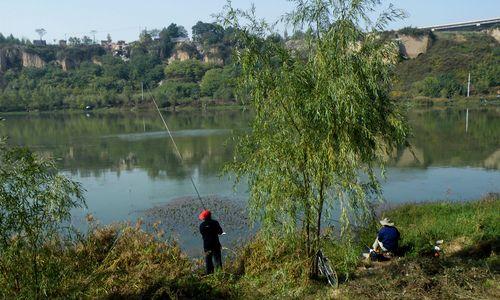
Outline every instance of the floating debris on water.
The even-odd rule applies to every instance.
[[[198,218],[199,213],[203,210],[197,197],[187,196],[173,199],[163,204],[158,205],[143,211],[136,212],[144,218],[146,226],[154,226],[154,224],[164,230],[167,237],[172,237],[178,240],[182,247],[189,252],[193,253],[192,248],[198,248],[201,240],[199,229],[200,220]],[[213,218],[219,221],[223,229],[227,234],[221,237],[221,243],[231,246],[250,236],[251,232],[246,203],[243,199],[239,199],[214,195],[202,197],[203,201],[207,209],[211,210]]]

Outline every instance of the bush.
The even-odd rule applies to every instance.
[[[439,97],[450,98],[454,96],[461,95],[465,93],[465,89],[464,85],[458,82],[453,75],[448,74],[437,77],[433,76],[427,77],[421,81],[414,83],[414,89],[416,90],[417,94],[429,97]]]
[[[198,84],[191,82],[184,82],[172,81],[168,80],[163,85],[158,88],[158,92],[161,96],[161,99],[163,99],[162,106],[166,106],[166,102],[170,102],[171,104],[175,104],[183,102],[187,102],[199,99],[200,93],[200,89]]]
[[[405,27],[399,30],[398,29],[398,33],[415,37],[421,37],[427,35],[432,35],[432,31],[427,29],[421,29],[413,27],[409,26],[411,27]]]
[[[59,283],[65,265],[59,264],[59,250],[64,242],[60,235],[65,228],[62,223],[70,221],[70,213],[72,209],[84,205],[81,186],[76,183],[57,173],[51,160],[36,155],[27,149],[23,148],[10,148],[4,145],[4,141],[0,141],[0,270],[2,270],[0,280],[0,297],[5,298],[35,298],[46,297]]]
[[[237,69],[234,65],[230,65],[223,68],[215,68],[210,70],[206,72],[200,84],[201,94],[205,96],[217,99],[229,100],[234,99],[235,87],[236,86],[235,79],[238,75]]]
[[[192,59],[181,61],[177,60],[170,63],[165,69],[165,73],[167,80],[174,80],[186,82],[199,82],[202,78],[205,73],[210,67],[210,65],[205,64],[198,60]]]

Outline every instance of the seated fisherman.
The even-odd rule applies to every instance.
[[[373,259],[383,259],[382,256],[387,259],[392,257],[394,253],[398,251],[398,242],[400,238],[400,233],[394,225],[388,218],[383,218],[385,219],[379,221],[383,227],[378,231],[377,237],[372,247],[372,251],[370,251]]]

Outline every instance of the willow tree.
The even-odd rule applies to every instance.
[[[72,209],[85,206],[82,187],[77,183],[58,173],[52,160],[35,154],[26,148],[11,147],[7,146],[4,139],[0,137],[0,271],[0,298],[40,299],[45,298],[53,286],[59,285],[61,276],[65,275],[63,266],[57,264],[58,260],[50,250],[50,245],[57,245],[70,222]]]
[[[331,211],[340,211],[344,234],[350,222],[368,217],[370,199],[381,198],[381,189],[377,175],[379,170],[383,173],[383,162],[393,149],[406,141],[408,130],[405,120],[394,101],[389,97],[394,66],[398,58],[398,49],[395,43],[381,37],[379,33],[390,20],[401,16],[400,12],[390,7],[373,23],[368,16],[380,2],[376,0],[295,0],[296,9],[283,17],[281,21],[305,32],[305,38],[288,44],[277,38],[272,26],[256,17],[254,7],[249,11],[235,10],[228,3],[224,16],[225,25],[236,29],[238,45],[234,59],[241,66],[240,90],[244,92],[255,113],[250,132],[239,139],[232,168],[240,178],[248,178],[250,193],[249,205],[251,216],[261,224],[263,233],[282,234],[296,234],[299,230],[304,233],[307,252],[312,258],[319,245],[322,221]]]

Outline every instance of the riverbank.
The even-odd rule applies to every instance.
[[[426,107],[447,108],[451,107],[462,108],[493,107],[500,106],[500,98],[493,95],[488,96],[478,96],[446,98],[435,98],[420,96],[407,99],[399,99],[400,102],[412,107]],[[204,101],[200,100],[173,106],[164,107],[160,108],[161,111],[172,112],[194,111],[201,110],[219,110],[248,109],[249,106],[234,100],[216,100]],[[90,109],[77,109],[71,108],[65,109],[43,110],[21,111],[0,111],[0,115],[12,115],[28,113],[49,113],[62,112],[66,113],[81,112],[89,113],[96,112],[115,112],[138,111],[150,111],[155,109],[153,103],[143,104],[137,106],[122,106],[102,107]]]
[[[371,243],[377,227],[375,223],[359,233],[359,240],[353,242],[347,252],[346,244],[327,234],[322,248],[331,261],[340,278],[339,289],[334,290],[323,282],[309,279],[309,262],[301,249],[299,239],[278,242],[282,245],[270,253],[258,237],[226,258],[223,272],[204,277],[202,259],[190,260],[180,249],[174,240],[163,241],[164,232],[157,226],[153,226],[153,233],[146,233],[141,222],[123,227],[113,226],[101,227],[89,216],[90,229],[88,234],[67,242],[53,241],[42,251],[44,267],[49,272],[61,271],[59,276],[44,281],[47,297],[138,299],[253,299],[257,298],[286,299],[371,299],[375,294],[384,299],[417,298],[440,299],[467,298],[493,299],[500,297],[500,261],[498,257],[500,230],[498,215],[500,208],[500,198],[497,193],[476,201],[457,203],[442,202],[419,204],[406,204],[381,213],[395,221],[402,234],[401,247],[406,250],[405,256],[383,264],[365,264],[359,257],[364,245]],[[1,296],[8,298],[17,295],[12,282],[16,279],[10,274],[18,274],[23,255],[14,260],[8,257],[3,257],[4,276],[0,278]],[[431,255],[433,243],[438,239],[444,239],[443,254],[439,259]]]
[[[435,98],[419,96],[408,100],[401,100],[412,106],[423,107],[447,107],[470,108],[474,108],[488,106],[500,106],[500,97],[491,95],[489,96],[479,96],[463,97],[463,96],[451,98]]]

